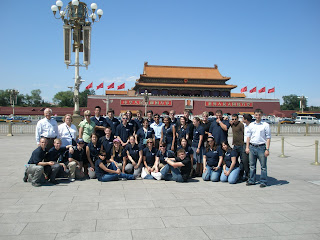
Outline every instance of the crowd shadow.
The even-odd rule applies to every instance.
[[[289,183],[291,183],[286,180],[280,180],[273,177],[268,176],[267,182],[268,184],[268,186],[277,186],[289,184]],[[260,181],[260,175],[256,175],[257,182],[258,181]]]

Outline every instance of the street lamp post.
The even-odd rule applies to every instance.
[[[80,117],[79,98],[79,90],[81,83],[81,78],[79,74],[79,66],[87,68],[90,63],[91,39],[91,25],[95,22],[99,21],[104,12],[99,8],[96,12],[97,7],[97,3],[93,3],[90,5],[91,9],[88,8],[86,3],[77,0],[73,0],[69,2],[65,9],[61,10],[64,3],[60,0],[56,0],[56,5],[52,5],[51,8],[52,11],[56,19],[61,19],[64,23],[63,27],[64,45],[64,61],[67,66],[75,66],[75,73],[74,94],[73,98],[74,102],[74,108],[73,117]],[[74,64],[71,64],[71,47],[75,53],[75,60]],[[79,59],[79,53],[83,51],[83,65],[80,64]],[[71,35],[73,34],[73,46],[71,46],[72,40]],[[56,17],[57,10],[59,13],[60,17]],[[96,20],[98,14],[98,21]]]
[[[152,94],[147,92],[149,91],[145,90],[145,92],[140,95],[143,95],[144,99],[145,109],[145,116],[147,116],[147,108],[149,100],[149,96]]]
[[[13,118],[15,114],[14,107],[15,109],[15,104],[17,104],[17,96],[19,93],[19,91],[14,89],[10,89],[9,91],[8,89],[10,96],[10,103],[13,109],[13,113],[12,116]]]
[[[306,99],[307,101],[308,97],[306,97],[302,95],[303,96],[300,96],[298,97],[300,101],[300,107],[302,114],[304,110],[305,107],[306,109]]]

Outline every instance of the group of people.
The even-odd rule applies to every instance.
[[[234,184],[240,181],[246,181],[247,186],[256,184],[256,164],[258,158],[261,166],[260,187],[267,187],[267,159],[269,151],[271,137],[269,125],[261,120],[263,112],[260,108],[254,111],[255,122],[250,114],[244,114],[242,123],[237,114],[233,114],[231,120],[218,109],[215,113],[215,118],[209,118],[208,112],[203,112],[201,118],[193,117],[191,121],[189,111],[185,110],[183,116],[177,120],[174,109],[160,121],[160,114],[154,114],[151,110],[147,112],[146,118],[142,118],[142,112],[138,109],[136,118],[132,118],[132,112],[128,111],[122,115],[120,121],[114,117],[114,110],[109,110],[106,118],[101,116],[101,108],[97,105],[94,110],[94,117],[88,109],[84,113],[84,119],[79,125],[79,132],[72,122],[72,117],[69,113],[64,118],[64,123],[58,126],[57,122],[51,118],[52,110],[47,108],[44,112],[45,117],[37,123],[36,132],[36,139],[38,146],[33,152],[27,166],[23,180],[31,182],[33,186],[39,186],[47,180],[53,184],[57,184],[56,177],[67,177],[72,181],[78,179],[95,178],[104,182],[116,180],[133,180],[139,178],[185,182],[194,177],[202,177],[204,181],[220,181]],[[233,134],[232,148],[228,142],[228,130],[231,126]]]

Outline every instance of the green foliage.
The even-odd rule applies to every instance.
[[[18,94],[17,98],[17,102],[16,106],[22,106],[45,107],[49,107],[52,105],[49,103],[44,101],[41,96],[41,90],[39,89],[34,89],[36,90],[32,90],[30,95],[28,94],[24,95],[22,94]],[[7,89],[5,90],[0,90],[0,106],[10,106],[10,95],[9,90],[11,89]]]
[[[296,110],[298,111],[300,107],[300,100],[297,95],[293,94],[290,95],[281,97],[283,98],[283,104],[281,106],[281,110]]]
[[[72,107],[74,106],[73,99],[73,92],[71,91],[61,91],[57,93],[56,93],[53,98],[53,102],[57,105],[61,107]]]
[[[87,105],[87,96],[90,95],[95,95],[95,91],[92,89],[90,90],[85,90],[82,92],[80,92],[79,97],[79,103],[80,107],[86,107]]]
[[[41,91],[40,89],[36,89],[31,91],[31,95],[26,94],[25,97],[25,104],[28,106],[38,107],[43,106],[44,102],[42,99],[41,95]]]

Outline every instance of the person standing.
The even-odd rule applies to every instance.
[[[244,134],[244,142],[242,156],[242,160],[241,160],[243,164],[244,175],[243,180],[246,181],[249,179],[250,170],[249,167],[249,154],[247,154],[245,150],[246,150],[246,146],[248,127],[249,125],[252,121],[252,115],[250,114],[244,114],[243,116]],[[240,177],[242,176],[241,174]],[[241,168],[241,165],[240,166]]]
[[[58,128],[59,133],[59,137],[61,140],[61,147],[65,147],[69,145],[71,145],[75,146],[76,144],[76,139],[78,135],[78,131],[75,125],[73,124],[72,123],[72,118],[71,114],[66,114],[64,118],[64,123],[59,125]]]
[[[147,113],[147,119],[149,123],[150,126],[153,122],[154,124],[153,111],[152,110],[148,110]]]
[[[175,112],[176,114],[175,110],[171,110],[170,109],[169,116],[171,120],[171,124],[174,124],[176,127],[177,122],[177,118],[175,116]]]
[[[250,176],[246,186],[255,185],[256,181],[256,167],[257,160],[258,158],[261,166],[260,187],[263,188],[267,186],[267,158],[269,155],[269,151],[271,139],[271,133],[270,128],[268,123],[260,121],[263,114],[261,109],[256,109],[254,112],[254,116],[256,120],[248,126],[246,148],[246,153],[249,154]]]
[[[40,142],[40,138],[43,137],[47,139],[47,143],[46,145],[47,149],[51,149],[54,145],[54,140],[58,135],[58,125],[55,119],[52,119],[52,111],[50,108],[46,108],[44,111],[44,116],[46,117],[38,121],[36,128],[35,134],[37,145],[40,146],[39,144]]]
[[[105,118],[100,115],[101,113],[101,108],[100,106],[96,106],[94,112],[95,116],[94,116],[89,119],[96,124],[95,131],[98,137],[98,139],[103,136],[104,136],[104,129],[109,126]]]
[[[137,117],[135,118],[134,119],[136,127],[136,132],[143,127],[143,120],[144,120],[142,116],[142,112],[141,110],[137,110],[137,114],[136,112]]]
[[[193,131],[193,135],[192,144],[191,146],[194,154],[193,157],[193,164],[196,164],[196,176],[200,177],[203,170],[202,166],[203,160],[203,156],[204,144],[203,140],[205,133],[204,129],[200,124],[200,120],[198,117],[194,117],[193,120],[193,124],[194,126]]]
[[[163,123],[160,123],[160,118],[159,114],[155,114],[154,117],[154,122],[149,126],[154,130],[155,136],[155,146],[158,150],[159,148],[159,143],[161,138],[161,134],[162,128],[164,125]]]
[[[209,131],[214,138],[215,139],[215,143],[220,146],[222,142],[227,142],[228,140],[228,130],[230,126],[230,124],[228,120],[223,120],[223,114],[221,110],[217,110],[215,114],[216,116],[216,120],[214,121],[212,121]]]
[[[129,139],[129,136],[133,135],[133,127],[130,127],[128,123],[128,118],[126,114],[125,113],[122,117],[122,123],[116,127],[115,137],[119,139],[121,143],[121,144],[124,148],[129,142],[128,137]]]
[[[239,156],[241,160],[240,167],[240,179],[241,181],[243,176],[244,170],[244,166],[242,158],[243,147],[244,141],[244,124],[239,121],[238,114],[233,114],[230,123],[232,129],[233,137],[233,152],[234,150],[237,154],[237,160]]]
[[[110,126],[113,133],[115,133],[117,127],[120,123],[118,119],[114,117],[114,110],[110,109],[109,111],[108,109],[106,120],[109,125]]]
[[[91,134],[94,132],[96,125],[93,121],[91,121],[90,115],[91,117],[91,113],[89,110],[85,110],[87,111],[84,111],[84,115],[85,119],[84,120],[80,122],[79,127],[79,138],[83,139],[86,144],[88,144],[91,140]]]

